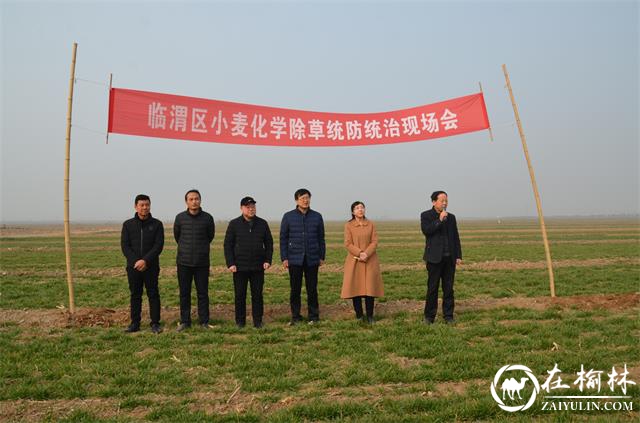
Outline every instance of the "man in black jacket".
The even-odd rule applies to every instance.
[[[273,251],[273,240],[267,221],[256,216],[256,201],[251,197],[244,197],[240,203],[242,215],[230,221],[226,233],[224,243],[224,250],[227,267],[233,274],[235,301],[235,319],[237,327],[244,327],[246,323],[246,304],[247,284],[249,281],[251,289],[252,315],[254,327],[262,328],[264,271],[271,266]]]
[[[150,199],[148,195],[140,194],[135,197],[134,204],[136,212],[134,217],[124,222],[121,234],[121,249],[127,260],[126,268],[130,292],[130,307],[131,323],[125,331],[129,333],[136,332],[140,330],[143,286],[146,290],[149,302],[151,322],[151,329],[153,333],[160,333],[162,330],[160,326],[160,299],[158,286],[159,268],[159,256],[163,248],[164,240],[164,229],[161,221],[152,217],[150,211]]]
[[[456,265],[462,264],[462,254],[459,235],[455,216],[447,212],[448,198],[447,193],[443,191],[435,191],[431,196],[433,208],[421,213],[421,229],[426,238],[426,244],[423,259],[425,260],[428,273],[427,293],[424,314],[425,323],[430,325],[434,322],[437,310],[438,293],[440,280],[442,280],[443,300],[443,314],[446,323],[454,323],[454,292],[453,288]]]
[[[178,244],[177,257],[177,271],[180,294],[180,304],[181,322],[177,329],[179,332],[191,327],[191,299],[192,279],[195,283],[197,294],[199,323],[204,329],[209,329],[209,306],[208,283],[210,263],[210,244],[213,240],[215,235],[215,226],[213,218],[209,213],[203,211],[201,207],[201,196],[198,190],[192,189],[185,194],[185,202],[187,206],[187,210],[178,214],[175,219],[173,230],[175,239]]]

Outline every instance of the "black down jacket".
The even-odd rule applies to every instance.
[[[256,216],[249,222],[242,216],[230,221],[226,233],[224,243],[224,250],[227,267],[235,265],[239,271],[253,271],[263,269],[263,264],[267,263],[271,264],[273,252],[273,240],[271,232],[267,222],[263,219]]]
[[[181,212],[176,216],[173,229],[174,233],[174,237],[178,245],[176,260],[178,265],[182,265],[195,267],[210,266],[210,244],[214,238],[215,234],[215,226],[213,218],[209,213],[205,212],[200,209],[198,213],[193,215],[187,211]]]

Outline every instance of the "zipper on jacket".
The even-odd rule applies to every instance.
[[[143,255],[144,243],[144,222],[141,221],[140,232],[141,236],[140,253],[141,258],[144,254]]]
[[[195,246],[196,242],[195,229],[195,218],[196,217],[192,216],[191,223],[192,242],[191,245],[192,253],[191,257],[192,261],[192,264],[195,265]]]
[[[302,215],[302,219],[303,233],[302,231],[303,239],[303,252],[305,256],[306,254],[307,249],[306,228],[306,218],[305,220],[306,214],[304,214]]]

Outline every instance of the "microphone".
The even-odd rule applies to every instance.
[[[448,216],[449,215],[445,216],[442,220],[442,222],[445,222],[447,220]],[[446,211],[446,207],[448,206],[444,205],[443,207],[443,211]]]

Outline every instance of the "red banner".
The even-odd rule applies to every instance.
[[[390,112],[361,114],[314,112],[269,107],[117,88],[112,88],[110,94],[109,120],[108,131],[112,133],[185,140],[253,145],[288,146],[351,146],[385,144],[418,141],[462,134],[490,128],[483,95],[479,93],[428,105]]]

